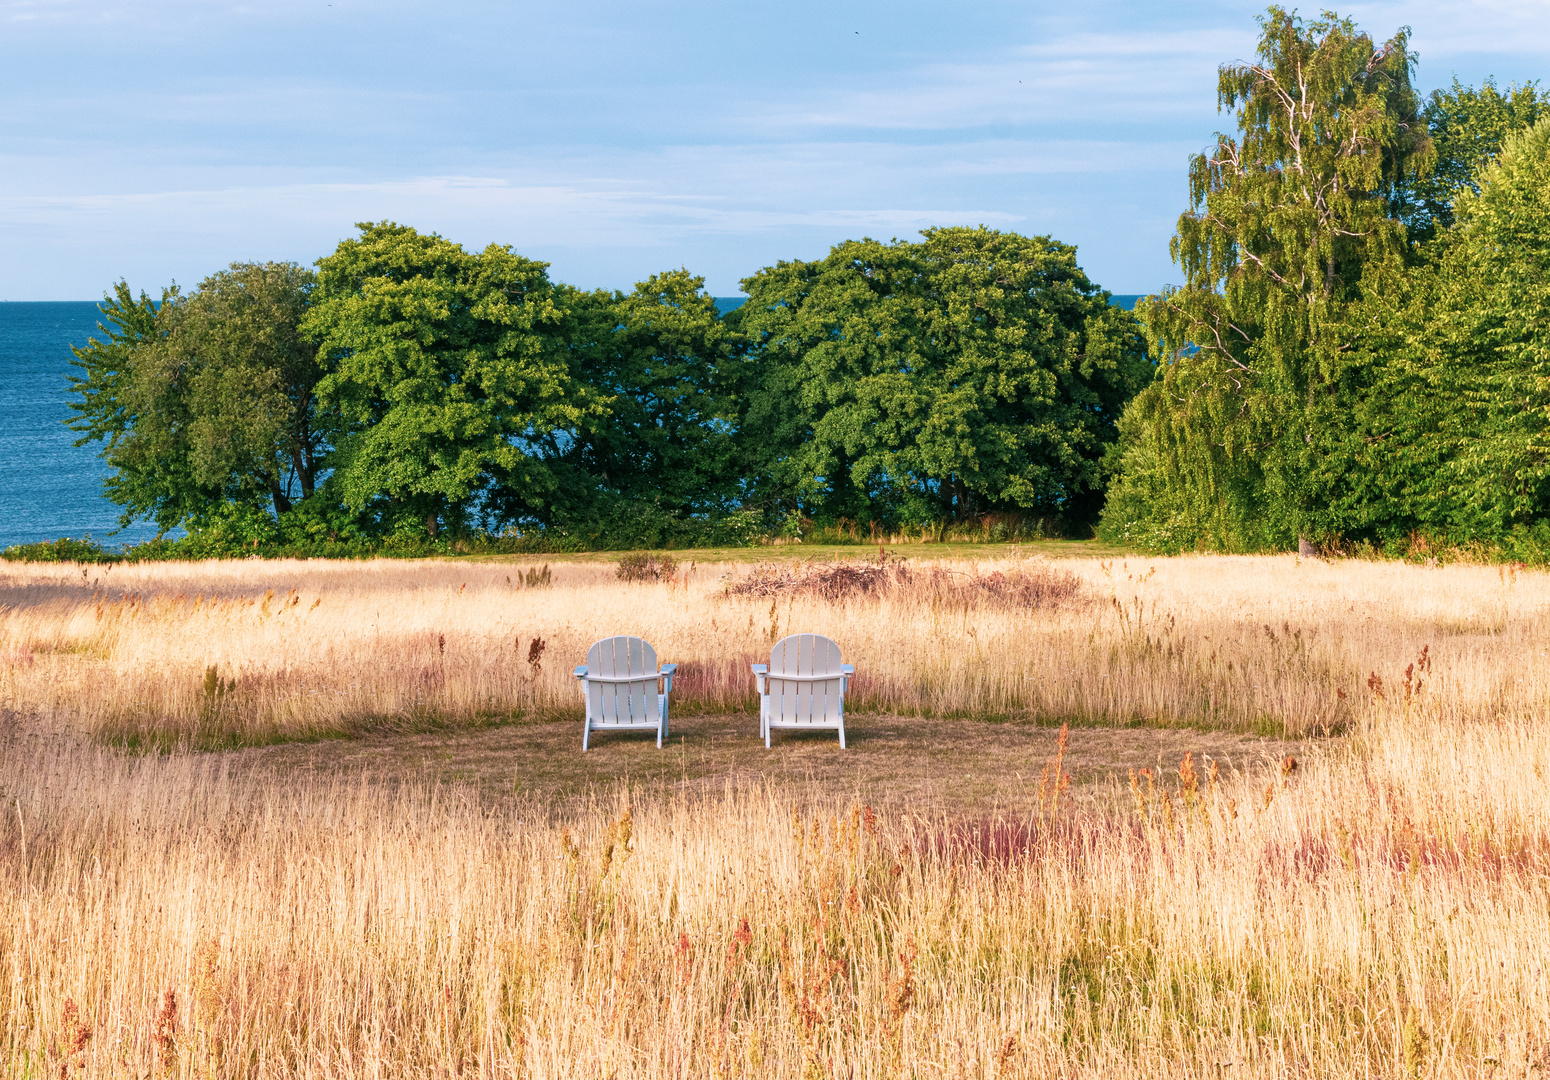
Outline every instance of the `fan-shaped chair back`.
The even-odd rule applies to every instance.
[[[621,635],[599,640],[588,649],[586,665],[588,676],[586,681],[587,703],[591,727],[598,729],[619,726],[657,725],[659,715],[658,684],[659,674],[657,656],[652,646],[639,637]]]
[[[836,642],[822,635],[805,633],[787,636],[772,648],[768,674],[768,706],[767,723],[779,727],[811,727],[832,728],[842,723],[846,674],[842,669],[840,648]]]

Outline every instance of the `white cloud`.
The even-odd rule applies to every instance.
[[[1410,0],[1404,3],[1358,3],[1348,10],[1361,26],[1377,37],[1386,37],[1405,24],[1413,28],[1412,48],[1419,52],[1423,68],[1436,67],[1445,62],[1480,55],[1536,55],[1541,67],[1550,48],[1550,0]],[[1446,81],[1431,77],[1426,83]]]
[[[1088,31],[1057,36],[1035,43],[992,50],[986,59],[970,63],[929,63],[884,79],[881,87],[825,89],[762,107],[751,120],[780,128],[969,129],[995,125],[1043,128],[1096,120],[1132,124],[1211,113],[1215,104],[1215,76],[1218,64],[1252,54],[1254,39],[1250,32],[1157,33]]]

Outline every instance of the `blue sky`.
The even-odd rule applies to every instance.
[[[0,300],[95,299],[119,276],[152,291],[173,279],[188,286],[233,260],[317,259],[362,221],[391,218],[478,248],[494,240],[553,263],[552,276],[584,287],[625,287],[655,270],[687,265],[718,295],[734,295],[740,278],[780,258],[816,258],[845,237],[911,237],[921,226],[978,223],[1075,242],[1089,275],[1116,293],[1146,292],[1174,279],[1166,244],[1185,201],[1184,161],[1229,122],[1215,112],[1216,65],[1252,56],[1259,3],[849,2],[481,2],[140,0],[0,0]],[[1503,83],[1550,76],[1550,2],[1414,2],[1341,7],[1379,38],[1412,25],[1422,88],[1494,75]]]

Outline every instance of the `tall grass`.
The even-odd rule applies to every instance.
[[[577,715],[580,699],[570,672],[592,641],[612,633],[640,634],[680,668],[673,707],[681,715],[754,709],[749,663],[787,632],[817,631],[834,637],[857,668],[851,712],[1113,724],[1199,725],[1291,735],[1345,729],[1372,707],[1371,678],[1393,687],[1425,646],[1435,666],[1434,693],[1485,714],[1542,707],[1548,688],[1543,645],[1550,622],[1550,577],[1484,568],[1197,557],[1124,564],[1007,559],[920,565],[908,583],[866,595],[787,590],[765,595],[728,595],[728,586],[758,579],[759,568],[681,564],[665,581],[621,582],[610,564],[554,564],[546,583],[538,566],[387,561],[359,563],[249,562],[86,567],[11,565],[0,568],[0,703],[121,742],[158,745],[230,746],[376,729],[415,729]],[[966,584],[996,576],[1076,580],[1076,589],[1012,604]]]
[[[799,811],[795,793],[763,787],[629,808],[626,793],[559,822],[538,806],[481,807],[469,792],[233,772],[223,756],[126,756],[84,743],[13,736],[0,747],[0,1072],[13,1077],[760,1077],[1523,1076],[1550,1063],[1550,983],[1545,978],[1550,862],[1550,729],[1533,717],[1460,717],[1425,685],[1408,703],[1387,699],[1354,738],[1353,752],[1216,779],[1190,761],[1167,775],[1137,776],[1134,793],[1078,814],[1050,783],[1050,797],[1029,817],[953,822],[919,806],[841,804]]]
[[[741,601],[702,568],[670,583],[620,584],[609,567],[553,566],[548,587],[510,567],[262,564],[114,569],[112,583],[75,572],[12,571],[2,617],[5,694],[36,714],[0,725],[0,1074],[9,1077],[758,1077],[1527,1076],[1550,1069],[1550,726],[1544,722],[1546,579],[1489,570],[1184,558],[1132,566],[949,565],[965,577],[1070,571],[1083,596],[1034,609],[941,600],[964,594],[936,582],[854,599],[789,588]],[[481,803],[474,789],[262,771],[243,755],[135,755],[79,737],[72,709],[99,735],[135,718],[181,736],[276,737],[358,722],[416,723],[416,711],[458,722],[498,709],[576,711],[565,669],[600,630],[646,632],[666,658],[701,666],[688,698],[728,708],[743,700],[737,654],[804,627],[832,632],[873,682],[860,688],[872,707],[1122,719],[1171,715],[1226,723],[1345,724],[1347,737],[1324,752],[1220,775],[1193,758],[1074,803],[1053,758],[1031,813],[964,821],[915,803],[833,801],[774,784],[644,801],[622,789],[565,815],[537,802]]]

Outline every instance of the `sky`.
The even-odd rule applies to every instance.
[[[1215,108],[1217,65],[1252,58],[1261,4],[1220,2],[821,0],[710,2],[563,0],[370,0],[0,0],[0,300],[96,299],[120,277],[153,293],[174,280],[186,287],[233,261],[316,260],[363,222],[391,219],[478,249],[494,241],[550,263],[552,277],[583,287],[624,288],[658,270],[687,266],[714,295],[735,296],[739,280],[780,259],[817,258],[845,238],[910,239],[924,226],[979,224],[1072,242],[1089,276],[1116,294],[1149,292],[1177,279],[1167,244],[1187,199],[1185,162],[1232,122]],[[1423,91],[1451,82],[1550,80],[1550,0],[1417,0],[1339,7],[1380,40],[1409,24]]]

